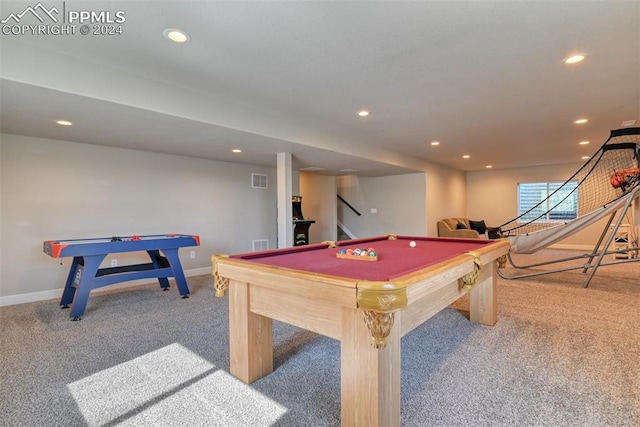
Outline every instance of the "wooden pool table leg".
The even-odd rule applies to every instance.
[[[491,326],[495,325],[497,321],[497,287],[496,262],[493,261],[483,266],[480,270],[476,285],[470,291],[470,320],[479,323]]]
[[[245,383],[251,383],[273,372],[273,352],[272,319],[250,312],[250,298],[251,284],[230,280],[229,287],[229,301],[230,315],[229,320],[230,342],[230,373]]]
[[[396,314],[396,321],[387,340],[387,346],[382,349],[375,349],[372,344],[372,339],[361,310],[344,307],[342,317],[341,356],[341,411],[342,427],[355,426],[370,426],[391,427],[400,425],[400,316]]]

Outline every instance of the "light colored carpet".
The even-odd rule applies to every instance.
[[[340,418],[340,371],[339,342],[274,321],[275,372],[248,386],[229,375],[227,299],[215,299],[210,275],[190,278],[191,298],[182,300],[173,286],[167,293],[154,284],[91,296],[86,316],[79,322],[69,322],[68,311],[60,310],[55,300],[0,308],[0,426],[338,426]],[[468,322],[468,300],[463,298],[402,338],[402,426],[640,426],[640,262],[622,266],[601,268],[587,290],[581,287],[585,276],[579,271],[516,281],[499,280],[499,320],[494,328]],[[521,260],[525,262],[560,255],[560,251],[548,250]]]

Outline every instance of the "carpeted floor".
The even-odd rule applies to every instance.
[[[210,275],[190,278],[191,297],[182,301],[174,287],[163,293],[156,284],[92,295],[85,317],[80,322],[69,322],[68,311],[60,310],[55,300],[0,308],[0,426],[338,426],[340,421],[340,371],[339,342],[274,321],[275,372],[248,386],[229,375],[227,299],[215,299]],[[600,269],[588,288],[581,288],[584,277],[580,270],[518,281],[499,280],[499,322],[494,328],[468,322],[468,300],[463,298],[402,338],[401,419],[402,426],[640,426],[640,262]],[[522,260],[526,262],[563,255],[561,251],[546,250]]]

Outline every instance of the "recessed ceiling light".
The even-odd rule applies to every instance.
[[[490,169],[492,168],[492,165],[486,165],[485,168]]]
[[[625,120],[627,121],[623,121],[622,124],[623,127],[630,126],[631,126],[635,125],[636,121],[637,120]]]
[[[362,110],[358,112],[358,116],[362,117],[366,117],[370,115],[370,112],[366,110]]]
[[[71,126],[73,123],[69,121],[65,120],[57,120],[56,123],[63,126]]]
[[[240,153],[243,151],[240,149],[232,149],[231,151],[234,153]]]
[[[462,158],[467,159],[471,158],[470,157],[470,155],[463,155]]]
[[[581,62],[586,59],[586,54],[579,53],[577,54],[573,54],[563,59],[564,64],[575,64]]]
[[[179,29],[172,28],[166,29],[163,33],[164,37],[174,42],[180,43],[184,43],[190,41],[190,35],[185,32]]]
[[[587,156],[582,156],[581,159],[583,160],[587,160],[591,157]]]
[[[433,141],[430,143],[432,146],[436,146],[440,145],[440,142],[439,141]]]
[[[582,119],[578,119],[574,121],[574,124],[583,124],[588,122],[588,119],[584,118],[580,118]]]
[[[587,141],[583,141],[579,142],[579,145],[587,145],[591,142]]]

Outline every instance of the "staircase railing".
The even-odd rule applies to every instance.
[[[361,216],[361,213],[359,212],[343,198],[338,194],[337,193],[337,198],[341,201],[355,213],[359,216]]]
[[[354,239],[356,238],[355,234],[348,229],[342,222],[338,220],[337,224],[338,228],[338,240],[344,240],[346,235],[350,239]],[[363,215],[359,212],[350,204],[342,197],[338,193],[336,197],[358,216]]]

